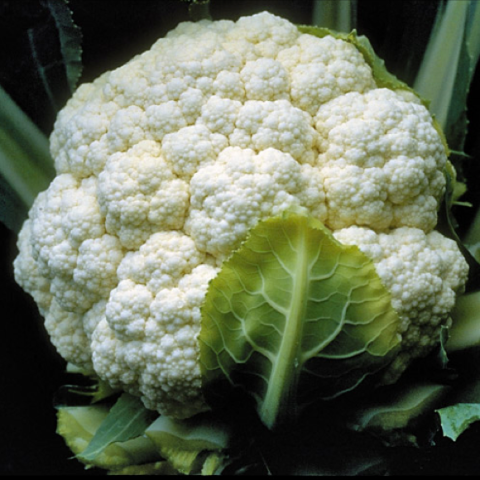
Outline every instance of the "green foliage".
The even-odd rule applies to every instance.
[[[216,278],[211,281],[202,312],[202,328],[200,336],[201,362],[207,397],[216,396],[220,382],[245,389],[255,400],[260,418],[270,428],[295,420],[303,405],[321,398],[332,398],[352,390],[368,378],[389,364],[399,343],[397,332],[399,319],[390,302],[390,295],[377,276],[373,263],[357,247],[341,245],[319,221],[301,212],[288,212],[261,222],[252,229],[246,241],[223,266]]]
[[[134,465],[140,465],[158,461],[160,458],[153,444],[147,438],[140,436],[123,441],[107,442],[101,449],[97,449],[96,454],[87,459],[82,454],[87,450],[98,433],[102,429],[110,414],[110,406],[105,404],[77,406],[58,406],[57,411],[57,433],[62,436],[65,442],[77,459],[84,463],[89,468],[95,467],[109,471],[125,468]]]
[[[10,97],[0,85],[0,179],[3,179],[0,183],[0,221],[17,232],[27,214],[28,210],[39,192],[47,188],[54,175],[53,162],[49,153],[48,139]]]
[[[184,420],[174,420],[161,415],[145,432],[146,436],[156,445],[162,457],[166,458],[172,467],[182,474],[194,474],[211,475],[224,468],[227,458],[225,452],[229,445],[230,439],[230,433],[228,428],[213,415],[207,414]]]
[[[457,403],[457,404],[442,408],[437,411],[440,417],[440,419],[444,436],[450,438],[454,441],[473,423],[480,420],[480,403]]]
[[[453,323],[449,333],[450,337],[446,346],[450,352],[455,351],[462,350],[480,345],[480,291],[475,291],[463,295],[458,298],[454,309],[452,313]]]
[[[430,412],[445,396],[452,388],[448,385],[422,380],[407,384],[401,383],[390,388],[385,391],[380,391],[377,397],[372,399],[364,405],[360,405],[354,411],[350,426],[356,431],[373,433],[383,439],[386,444],[390,446],[398,444],[413,445],[418,444],[414,432],[415,422],[422,418],[426,413]]]
[[[443,200],[439,212],[438,223],[436,229],[446,236],[454,240],[457,244],[469,265],[469,273],[466,287],[466,291],[470,293],[480,288],[480,263],[471,252],[463,239],[457,234],[457,222],[453,213],[453,208],[455,204],[455,194],[457,182],[457,173],[450,162],[445,170],[446,188]]]
[[[55,22],[58,32],[60,44],[60,49],[66,72],[67,79],[70,90],[73,93],[76,88],[81,76],[83,68],[82,59],[82,32],[73,20],[72,13],[68,5],[68,0],[49,0],[47,3],[48,8]],[[39,71],[45,67],[39,66]]]
[[[442,408],[437,411],[440,417],[443,434],[454,441],[473,423],[480,420],[480,403],[470,404],[464,403],[457,404]]]
[[[139,398],[125,393],[121,395],[106,417],[101,424],[85,450],[81,452],[79,456],[82,460],[87,462],[95,460],[111,443],[124,442],[141,436],[152,420],[152,417],[157,416],[153,412],[146,410]]]
[[[28,115],[24,112],[23,108],[42,103],[40,98],[45,98],[45,106],[56,115],[66,97],[73,93],[82,73],[81,48],[82,36],[72,17],[67,0],[49,0],[12,7],[12,18],[31,18],[32,25],[23,29],[16,37],[12,37],[12,48],[18,44],[27,58],[31,59],[30,70],[25,72],[25,62],[18,62],[16,68],[1,75],[0,100],[0,221],[17,233],[27,215],[28,210],[39,192],[47,188],[55,173],[50,155],[47,137]],[[16,91],[16,98],[26,101],[31,90],[39,93],[30,105],[23,104],[21,108],[9,94],[10,89]],[[42,14],[46,15],[49,21],[45,24],[39,20]],[[67,88],[63,90],[63,85],[58,78],[64,78]],[[30,81],[29,74],[34,77],[35,82]],[[24,82],[19,82],[17,78],[23,78]]]
[[[357,0],[344,0],[339,2],[338,0],[317,0],[313,2],[312,20],[312,24],[318,26],[341,32],[350,32],[354,27],[356,20]]]
[[[102,384],[96,384],[90,388],[70,385],[65,399],[57,408],[57,431],[78,460],[88,468],[96,467],[117,475],[149,475],[194,474],[211,475],[223,470],[230,460],[227,453],[231,440],[231,427],[210,413],[202,414],[187,420],[176,420],[162,416],[155,412],[146,408],[138,397],[123,392],[118,398],[112,390],[108,391]],[[87,404],[83,404],[86,397],[90,399]]]
[[[478,26],[480,19],[480,9],[477,1],[466,0],[440,3],[435,24],[420,68],[413,87],[430,102],[430,110],[435,115],[446,134],[447,139],[450,149],[463,151],[468,124],[466,110],[467,98],[474,71],[480,54],[480,30]]]
[[[44,133],[48,134],[59,110],[71,95],[76,87],[83,69],[82,60],[82,32],[75,24],[68,0],[30,0],[26,2],[2,2],[0,6],[2,15],[0,17],[1,40],[8,45],[8,49],[0,52],[3,67],[0,76],[0,82],[3,87]]]

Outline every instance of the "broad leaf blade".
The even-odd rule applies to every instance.
[[[260,418],[269,429],[296,418],[302,406],[318,398],[332,398],[355,388],[369,376],[384,368],[391,360],[399,341],[397,333],[398,316],[391,306],[389,293],[380,282],[372,262],[354,246],[342,246],[321,223],[301,213],[289,213],[261,222],[253,229],[243,246],[225,263],[217,277],[211,282],[202,312],[202,328],[200,336],[201,361],[207,398],[216,394],[219,383],[242,388],[254,398]]]
[[[87,447],[79,456],[83,461],[92,461],[106,449],[111,444],[117,442],[124,442],[142,435],[152,421],[154,413],[146,409],[139,398],[128,394],[122,394],[98,429]]]

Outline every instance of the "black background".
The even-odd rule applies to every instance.
[[[80,475],[99,474],[94,470],[86,471],[79,463],[68,458],[72,455],[55,431],[56,425],[54,402],[55,394],[65,380],[64,363],[50,346],[34,302],[13,282],[12,263],[16,253],[16,235],[0,223],[0,475]],[[172,0],[70,0],[75,21],[83,32],[83,81],[90,81],[105,70],[120,65],[134,54],[140,52],[180,21],[188,18],[188,5]],[[35,77],[29,78],[29,68],[22,57],[21,33],[27,25],[43,23],[41,3],[33,0],[0,1],[0,82],[45,133],[50,134],[55,113],[51,106],[40,94],[36,95]],[[418,43],[427,42],[428,27],[419,33],[419,25],[429,26],[432,20],[432,1],[400,1],[394,2],[359,0],[359,33],[367,35],[390,69],[399,74],[407,64],[414,66],[419,60],[406,49],[396,47],[406,35],[417,35]],[[480,428],[474,425],[455,444],[447,439],[439,439],[437,447],[418,450],[411,448],[399,449],[392,455],[389,475],[466,475],[480,473]],[[212,0],[212,15],[216,18],[233,18],[267,9],[298,23],[309,23],[311,1],[239,1]],[[479,158],[478,114],[472,106],[470,112],[471,126],[466,151]],[[60,71],[57,96],[60,106],[69,96]],[[478,196],[478,187],[470,185],[472,198]],[[39,15],[32,15],[32,6],[38,5]],[[471,93],[472,100],[478,84],[476,78]],[[478,167],[473,163],[470,168],[475,172]]]

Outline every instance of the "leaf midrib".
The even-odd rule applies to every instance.
[[[295,415],[296,399],[298,376],[298,369],[301,368],[300,361],[300,351],[307,301],[307,285],[309,280],[310,266],[307,244],[307,232],[303,225],[299,225],[299,235],[296,245],[297,258],[295,264],[295,269],[292,275],[293,285],[290,304],[286,313],[285,326],[280,345],[269,377],[268,386],[262,406],[261,418],[271,429],[278,420],[279,412],[283,412],[292,419]]]

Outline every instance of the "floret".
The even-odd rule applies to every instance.
[[[401,227],[388,232],[378,233],[364,227],[354,226],[334,231],[333,235],[340,242],[347,245],[357,245],[363,253],[373,260],[378,274],[382,282],[391,293],[393,306],[400,318],[400,325],[398,331],[402,335],[401,351],[386,372],[384,382],[389,383],[396,381],[413,359],[420,358],[428,353],[439,343],[441,328],[450,324],[449,315],[453,308],[458,294],[462,293],[467,280],[468,266],[454,241],[443,236],[437,231],[425,232],[417,228]]]

